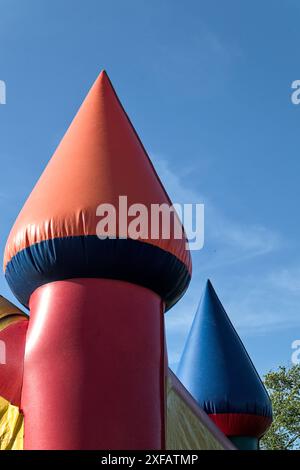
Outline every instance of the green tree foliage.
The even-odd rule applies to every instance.
[[[300,449],[300,365],[294,365],[289,368],[282,366],[276,371],[270,371],[265,377],[264,383],[270,395],[273,408],[273,423],[269,430],[261,441],[261,448],[272,450],[293,450]]]

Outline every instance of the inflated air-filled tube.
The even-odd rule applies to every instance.
[[[270,399],[266,390],[243,344],[222,305],[210,281],[208,281],[184,349],[178,368],[178,377],[194,398],[220,429],[227,436],[239,447],[243,449],[257,449],[259,438],[261,438],[272,423],[272,408]]]
[[[145,235],[130,237],[121,231],[119,196],[126,196],[128,208],[135,204],[143,204],[151,212],[152,205],[172,205],[159,179],[105,72],[101,72],[64,137],[21,211],[10,233],[5,250],[4,269],[6,278],[14,294],[22,304],[30,309],[30,318],[26,338],[24,369],[21,400],[25,429],[24,449],[163,449],[165,445],[165,373],[167,365],[163,313],[178,301],[188,287],[191,275],[191,261],[183,229],[181,238],[174,236],[173,224],[178,223],[176,214],[171,215],[171,237]],[[116,208],[116,224],[100,237],[97,228],[99,221],[97,209],[100,204],[109,204]]]

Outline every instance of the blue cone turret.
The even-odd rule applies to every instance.
[[[266,390],[242,342],[233,326],[220,301],[210,281],[208,280],[180,361],[177,375],[184,385],[194,398],[223,432],[235,442],[237,446],[244,448],[258,448],[258,440],[266,431],[272,421],[272,409],[270,400]]]

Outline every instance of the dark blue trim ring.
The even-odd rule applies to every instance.
[[[32,293],[39,287],[47,283],[59,280],[82,277],[99,278],[106,278],[126,281],[140,285],[150,289],[157,293],[166,302],[166,309],[170,309],[180,298],[187,288],[191,277],[186,266],[174,255],[148,243],[129,239],[109,239],[101,240],[96,236],[77,236],[71,237],[57,238],[41,242],[31,246],[19,252],[11,259],[6,268],[5,276],[10,287],[15,296],[24,306],[28,307],[29,299]]]

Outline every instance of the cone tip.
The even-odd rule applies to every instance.
[[[105,69],[102,69],[99,74],[98,77],[98,79],[102,80],[105,79],[109,79],[108,75]]]

